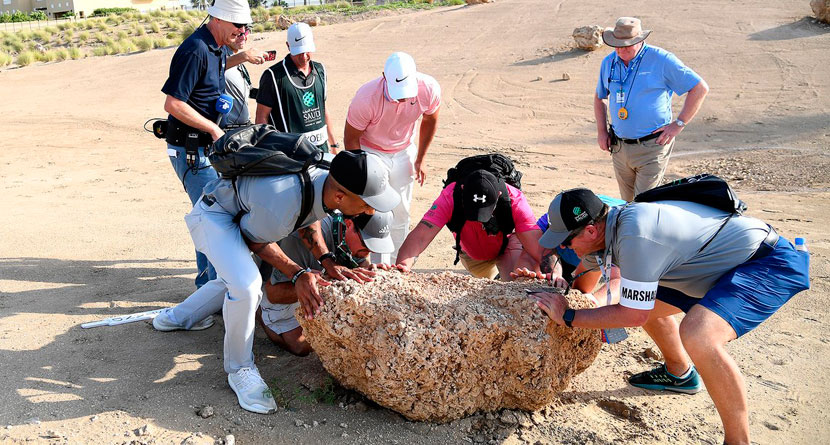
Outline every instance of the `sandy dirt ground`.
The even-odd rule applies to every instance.
[[[233,434],[236,443],[659,443],[722,443],[722,432],[713,404],[705,392],[694,396],[654,394],[626,386],[625,377],[654,365],[644,353],[653,343],[638,329],[625,343],[605,347],[596,361],[553,405],[531,416],[481,414],[445,425],[411,422],[352,393],[341,393],[334,405],[299,398],[272,416],[241,411],[222,371],[222,324],[201,332],[158,333],[146,322],[83,331],[79,324],[109,316],[174,305],[191,292],[195,266],[191,243],[182,218],[190,207],[166,155],[164,143],[140,128],[147,118],[164,116],[162,87],[174,49],[132,55],[72,61],[0,71],[0,129],[5,142],[0,159],[0,401],[0,443],[209,443]],[[680,136],[667,176],[674,178],[707,170],[730,179],[755,216],[767,221],[786,237],[805,236],[812,253],[812,289],[799,295],[762,326],[728,347],[744,371],[750,400],[752,440],[762,444],[830,442],[828,311],[830,300],[830,232],[825,225],[830,209],[830,78],[830,27],[811,20],[808,0],[767,2],[711,0],[622,2],[531,0],[503,0],[483,6],[447,8],[316,28],[317,55],[330,72],[329,109],[336,126],[342,128],[349,100],[358,86],[381,73],[385,57],[394,50],[408,51],[444,88],[438,135],[428,157],[428,183],[415,191],[414,212],[416,222],[437,194],[446,169],[464,156],[497,150],[514,158],[525,175],[524,188],[538,216],[559,190],[582,185],[618,197],[609,157],[597,148],[591,103],[599,62],[609,49],[586,53],[572,49],[572,29],[589,23],[610,26],[618,15],[636,15],[654,32],[648,42],[672,51],[707,80],[712,90],[698,116]],[[301,360],[275,348],[259,332],[254,348],[262,375],[287,394],[308,395],[326,376],[314,354]],[[425,272],[453,268],[450,235],[444,230],[416,265]],[[285,34],[278,32],[255,36],[257,47],[283,50]],[[206,404],[214,408],[214,416],[202,419],[195,411]],[[250,68],[256,80],[265,67]]]

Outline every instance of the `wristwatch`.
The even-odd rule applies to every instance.
[[[321,265],[323,261],[330,258],[331,259],[336,261],[336,257],[334,253],[330,252],[327,252],[319,257],[318,260],[318,261]]]
[[[570,328],[573,328],[572,323],[574,319],[575,315],[575,310],[569,308],[564,311],[563,316],[563,321],[566,323],[564,324]]]
[[[687,123],[678,118],[675,122],[676,123],[678,127],[683,128],[686,124]]]

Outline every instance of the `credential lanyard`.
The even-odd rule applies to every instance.
[[[605,282],[606,290],[606,305],[610,305],[612,301],[612,295],[610,287],[610,270],[612,266],[612,251],[610,247],[605,251],[605,260],[599,255],[596,256],[596,260],[601,270],[602,276]]]

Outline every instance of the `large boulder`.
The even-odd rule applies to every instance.
[[[815,16],[821,21],[826,23],[830,23],[830,0],[811,0],[810,5]]]
[[[593,51],[599,49],[603,44],[602,37],[603,27],[596,25],[592,25],[588,26],[584,26],[575,28],[572,34],[578,48],[588,51]]]
[[[373,282],[361,285],[353,281],[338,282],[322,290],[326,302],[320,315],[309,321],[297,314],[306,336],[328,372],[344,386],[361,392],[379,404],[398,412],[411,420],[450,421],[478,411],[490,411],[506,408],[537,410],[551,403],[555,396],[567,386],[571,378],[590,366],[601,348],[600,333],[596,330],[567,328],[553,324],[525,294],[525,289],[539,284],[529,282],[505,283],[452,273],[428,274],[389,272],[380,271]],[[574,290],[567,298],[575,308],[592,306],[587,298]]]
[[[279,29],[284,30],[286,30],[295,22],[284,15],[279,15],[276,20],[276,24]]]

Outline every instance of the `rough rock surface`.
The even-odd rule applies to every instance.
[[[830,24],[830,0],[811,0],[810,5],[814,14],[819,20]]]
[[[380,271],[373,282],[363,285],[353,282],[338,282],[322,290],[326,303],[320,315],[309,321],[297,314],[306,336],[325,367],[343,386],[358,390],[376,402],[400,413],[411,420],[450,421],[481,410],[490,411],[505,408],[536,410],[548,405],[567,385],[572,377],[585,369],[593,362],[601,347],[600,333],[596,330],[572,329],[555,325],[525,295],[524,288],[539,286],[532,282],[504,283],[447,272],[436,274],[407,274]],[[572,308],[588,307],[592,304],[575,290],[568,297]]]
[[[603,27],[596,25],[589,26],[586,26],[575,28],[572,35],[578,48],[588,51],[593,51],[599,49],[603,44],[602,37]]]
[[[276,20],[276,24],[278,28],[282,30],[286,30],[294,23],[293,20],[292,20],[287,17],[283,15],[279,15],[277,19]]]
[[[303,20],[302,21],[310,26],[315,27],[321,24],[322,22],[321,18],[318,16],[313,16],[307,18]]]
[[[486,3],[490,3],[494,1],[495,0],[465,0],[467,5],[472,5]]]

